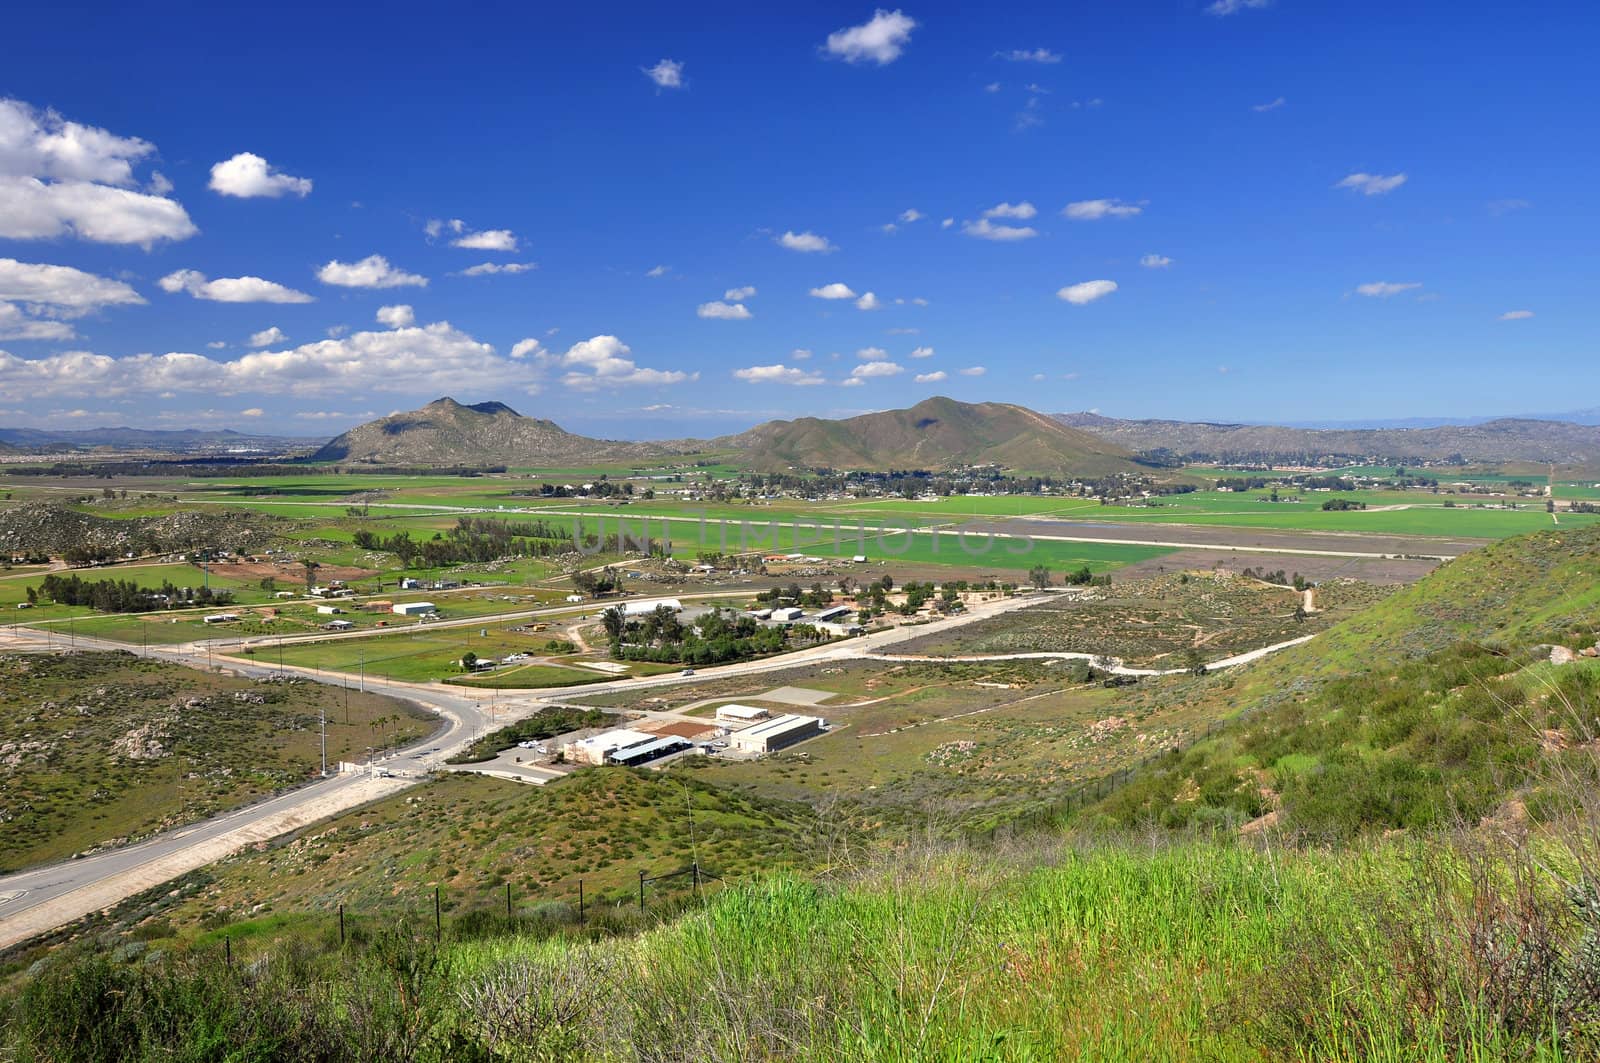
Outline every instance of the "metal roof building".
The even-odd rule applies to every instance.
[[[611,763],[626,766],[643,764],[692,746],[691,742],[681,736],[664,736],[642,744],[633,745],[614,751],[605,758]]]
[[[759,754],[773,752],[822,733],[822,720],[816,717],[791,714],[786,714],[729,735],[730,747],[746,753]]]

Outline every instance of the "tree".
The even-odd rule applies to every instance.
[[[462,656],[460,660],[461,666],[465,671],[474,671],[478,660],[476,653],[472,651],[467,651]]]
[[[304,569],[304,580],[307,593],[310,593],[316,585],[316,572],[322,567],[317,561],[306,559],[301,562]]]
[[[1207,674],[1208,669],[1201,651],[1196,647],[1191,646],[1184,653],[1184,665],[1189,674],[1195,676],[1203,676]]]
[[[1303,622],[1307,616],[1307,612],[1303,604],[1297,604],[1294,613],[1294,618],[1296,622]]]
[[[613,606],[602,611],[601,618],[603,627],[610,641],[614,643],[620,642],[626,630],[626,617],[624,612],[619,606]]]
[[[1029,570],[1029,580],[1035,588],[1041,590],[1049,586],[1051,582],[1051,573],[1049,568],[1041,563]]]

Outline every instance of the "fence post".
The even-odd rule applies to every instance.
[[[642,914],[645,910],[645,879],[646,873],[643,869],[638,872],[639,878],[639,909]]]
[[[581,927],[586,924],[585,907],[584,884],[583,879],[580,878],[578,882],[579,888],[579,923]]]
[[[506,882],[506,912],[508,919],[512,917],[512,889],[510,881]]]
[[[436,940],[437,941],[442,939],[441,891],[441,887],[436,886],[435,893]]]
[[[342,903],[338,907],[339,933],[341,949],[345,944],[346,936],[344,906]]]

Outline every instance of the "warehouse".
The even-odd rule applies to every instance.
[[[758,707],[735,704],[719,706],[714,717],[718,723],[748,724],[769,717],[769,712],[765,709]]]
[[[683,606],[677,598],[664,598],[626,602],[621,605],[625,617],[638,617],[647,615],[653,612],[658,608],[664,607],[674,613],[682,612]]]
[[[393,614],[403,616],[420,616],[433,614],[437,611],[436,607],[432,602],[403,602],[394,604],[391,608]]]
[[[838,622],[856,610],[852,606],[839,605],[824,609],[816,613],[809,619],[814,623]]]
[[[740,752],[751,754],[771,753],[822,733],[822,720],[816,717],[791,714],[786,714],[731,734],[728,740],[731,748]]]
[[[798,621],[804,615],[803,610],[797,607],[785,607],[772,610],[771,617],[772,621],[784,623]]]
[[[692,743],[681,736],[663,736],[641,744],[635,744],[612,752],[607,758],[609,763],[624,766],[638,766],[691,747]]]
[[[566,748],[566,758],[577,763],[596,765],[605,764],[612,755],[621,750],[653,741],[659,736],[625,728],[608,731],[570,744]]]

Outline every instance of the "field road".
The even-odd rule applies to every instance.
[[[366,679],[367,690],[406,699],[438,714],[442,725],[432,736],[379,762],[392,775],[375,778],[365,773],[331,777],[240,809],[158,835],[136,845],[0,877],[0,948],[7,948],[91,914],[252,845],[415,785],[481,732],[567,698],[704,682],[729,677],[780,671],[823,662],[867,659],[894,660],[883,651],[899,643],[1020,609],[1049,598],[1048,593],[1028,592],[973,603],[968,611],[920,625],[906,625],[776,657],[699,670],[695,676],[672,674],[528,691],[483,691],[453,686]],[[284,673],[327,682],[334,674],[291,666],[283,669],[229,656],[217,662],[233,673],[257,677]],[[48,652],[52,647],[44,635],[24,629],[0,630],[0,652]],[[206,667],[206,647],[150,647],[147,655],[193,667]],[[1211,668],[1240,664],[1306,639],[1299,639],[1216,662]],[[131,650],[123,643],[80,637],[75,641],[81,649]],[[665,720],[683,719],[679,713],[647,711],[642,715]],[[983,660],[1024,659],[1042,655],[1021,653]]]

